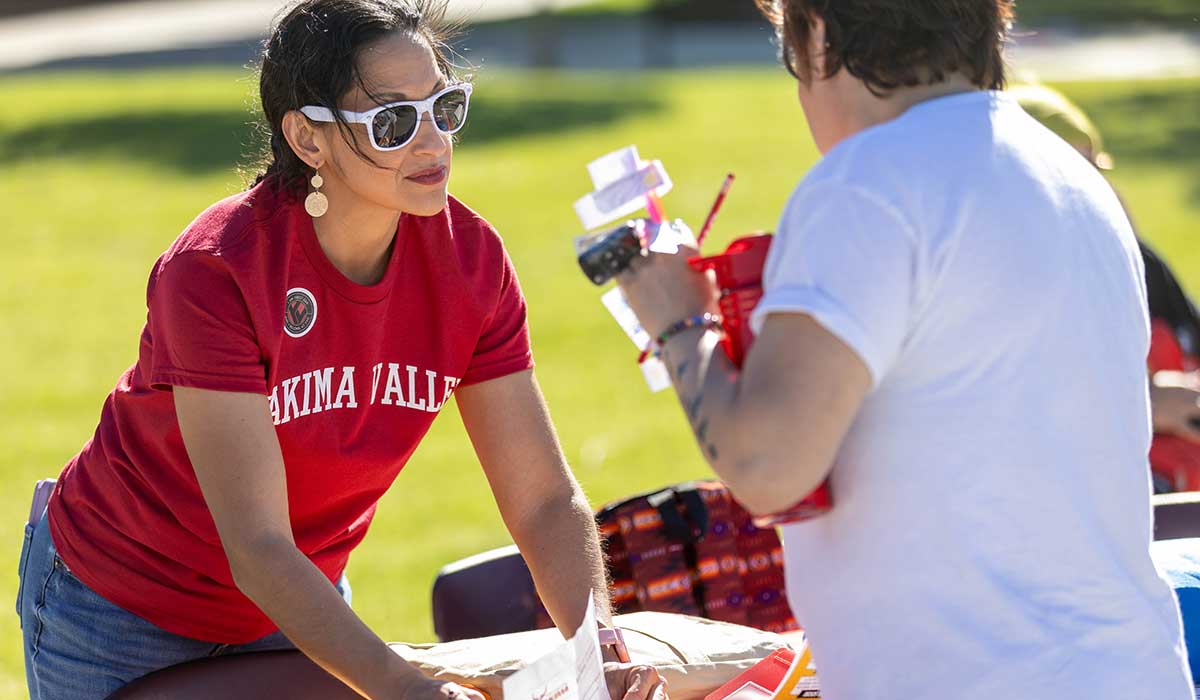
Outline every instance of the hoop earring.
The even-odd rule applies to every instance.
[[[306,198],[304,204],[306,210],[309,215],[314,218],[319,218],[327,213],[329,206],[329,202],[327,196],[318,190],[324,183],[323,179],[316,171],[310,182],[314,190]]]

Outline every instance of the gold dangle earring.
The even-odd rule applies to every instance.
[[[329,202],[327,196],[318,189],[323,186],[324,182],[319,173],[314,171],[314,175],[311,179],[310,183],[314,190],[307,197],[304,204],[308,214],[314,218],[319,218],[327,213],[329,206]]]

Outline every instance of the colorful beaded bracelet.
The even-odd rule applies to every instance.
[[[649,344],[639,357],[639,364],[645,362],[649,357],[660,358],[664,345],[673,337],[685,331],[693,328],[702,327],[708,330],[722,329],[722,317],[716,314],[704,313],[683,319],[671,325]]]

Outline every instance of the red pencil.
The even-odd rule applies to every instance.
[[[697,248],[700,248],[711,229],[713,223],[724,201],[735,178],[734,173],[729,173],[726,177],[715,201],[705,221],[697,238]]]

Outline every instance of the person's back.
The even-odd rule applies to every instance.
[[[773,25],[812,139],[825,158],[806,177],[786,207],[764,269],[763,294],[749,321],[757,336],[740,368],[719,352],[710,309],[720,291],[677,256],[656,254],[617,280],[664,362],[706,460],[750,513],[783,522],[788,599],[807,632],[825,696],[850,700],[1192,698],[1177,604],[1151,564],[1147,448],[1150,437],[1146,367],[1148,329],[1140,255],[1116,196],[1086,162],[999,91],[1005,84],[1003,48],[1013,19],[1013,0],[757,0]],[[793,506],[827,479],[832,483],[833,509],[808,521],[795,522]]]
[[[773,253],[767,272],[768,304],[773,275],[795,276],[795,265],[811,269],[815,287],[875,284],[900,254],[909,257],[905,294],[868,314],[887,315],[896,343],[873,352],[870,338],[857,345],[876,382],[839,450],[831,481],[837,505],[824,517],[786,527],[789,598],[812,639],[824,690],[832,697],[859,698],[960,698],[1190,697],[1176,602],[1147,555],[1151,524],[1146,456],[1150,435],[1145,366],[1148,332],[1140,256],[1131,228],[1114,194],[1094,168],[1000,92],[969,92],[920,103],[895,120],[854,135],[834,148],[799,187],[780,224],[781,250]],[[856,270],[828,273],[822,268],[843,264],[847,249],[860,252]],[[813,232],[812,220],[840,221],[846,226]],[[804,239],[788,241],[789,230],[802,230]]]

